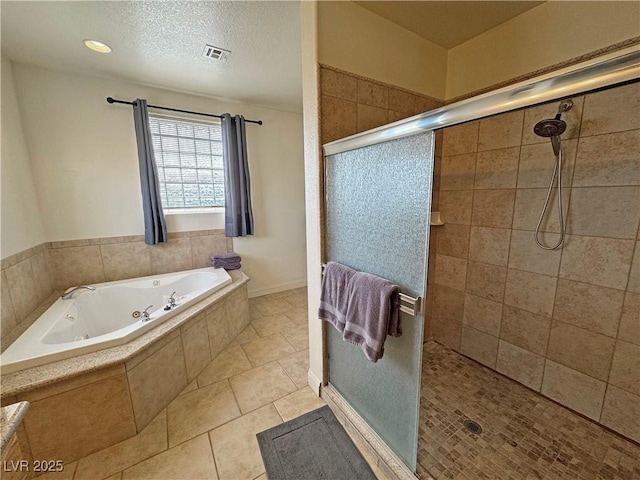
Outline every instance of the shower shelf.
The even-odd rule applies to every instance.
[[[432,211],[431,214],[430,225],[433,226],[440,226],[444,225],[444,223],[441,218],[440,213],[439,211]]]

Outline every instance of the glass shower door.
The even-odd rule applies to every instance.
[[[339,262],[355,269],[387,278],[400,286],[402,292],[413,297],[423,296],[425,292],[433,161],[433,131],[328,156],[325,160],[326,227],[325,233],[326,260]],[[328,325],[329,381],[411,470],[415,471],[416,463],[423,333],[424,320],[422,315],[412,316],[402,313],[403,336],[386,338],[384,357],[375,364],[369,361],[358,347],[343,341],[340,333]]]

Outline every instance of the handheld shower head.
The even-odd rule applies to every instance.
[[[533,130],[536,135],[547,138],[551,138],[552,145],[555,155],[558,155],[560,151],[560,135],[565,132],[567,125],[561,118],[562,113],[566,112],[572,108],[573,104],[572,100],[565,100],[560,103],[555,118],[542,120],[535,125]]]

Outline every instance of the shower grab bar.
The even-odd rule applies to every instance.
[[[416,316],[422,313],[423,302],[423,298],[419,296],[415,297],[410,296],[403,293],[399,293],[398,303],[400,311],[408,314],[414,316]],[[323,275],[326,264],[321,264]]]

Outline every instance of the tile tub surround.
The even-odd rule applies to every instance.
[[[114,237],[48,242],[3,259],[1,263],[1,285],[2,294],[1,323],[2,335],[1,350],[5,349],[36,320],[38,316],[52,304],[59,292],[76,285],[98,283],[199,268],[210,266],[210,254],[231,252],[233,248],[232,239],[224,236],[224,229],[170,233],[168,243],[150,247],[144,243],[144,236]]]
[[[555,116],[558,101],[444,130],[439,199],[439,206],[445,226],[438,227],[434,269],[428,273],[433,299],[429,316],[433,339],[640,443],[640,366],[640,236],[640,82],[573,98],[574,107],[562,116],[569,124],[563,137],[565,202],[567,236],[562,250],[542,251],[532,237],[543,205],[554,159],[549,140],[533,135],[532,128],[537,121]],[[558,230],[555,192],[551,216],[543,223],[541,238],[547,243],[557,240]]]
[[[231,272],[233,283],[229,285],[127,344],[2,376],[2,402],[26,401],[30,402],[30,410],[24,421],[24,434],[22,439],[33,458],[55,458],[70,462],[138,434],[191,382],[249,325],[250,318],[246,286],[248,277],[238,270]],[[210,338],[218,339],[211,343]]]

